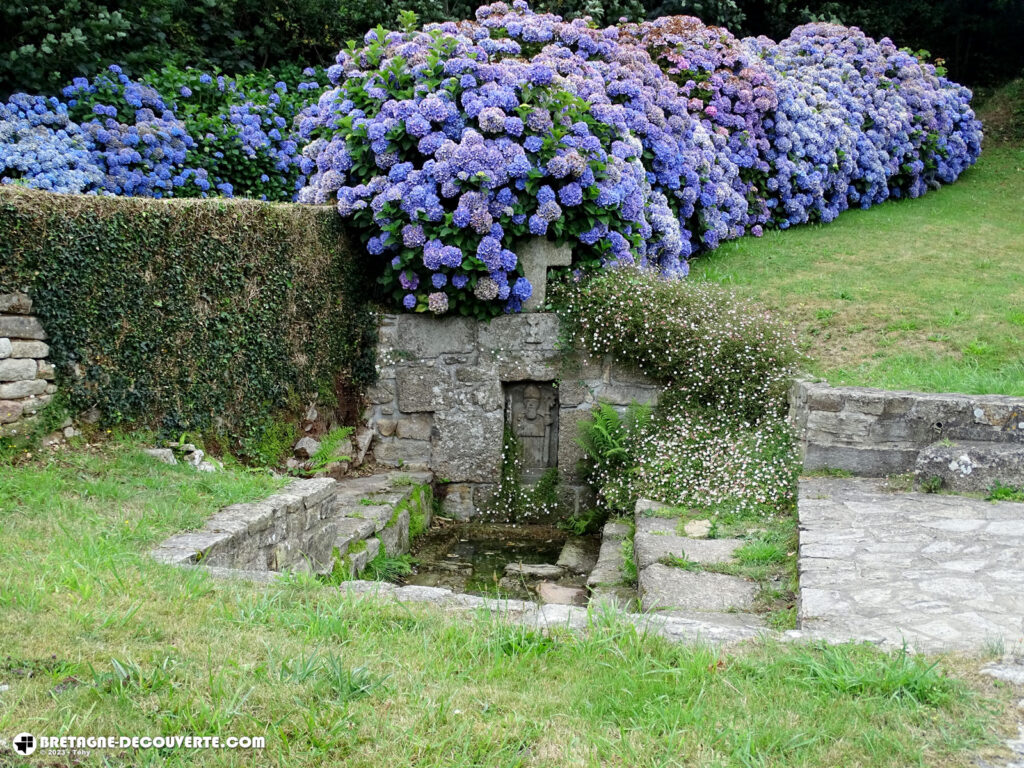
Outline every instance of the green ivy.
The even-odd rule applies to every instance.
[[[229,436],[230,448],[253,460],[266,461],[282,439],[279,427],[317,396],[320,410],[338,405],[336,394],[366,385],[374,377],[375,314],[365,301],[368,293],[358,257],[333,209],[239,201],[162,201],[106,197],[77,197],[0,188],[0,293],[26,289],[47,332],[60,388],[72,413],[98,408],[104,424],[154,427],[170,438],[187,431]]]

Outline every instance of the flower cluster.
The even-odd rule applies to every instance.
[[[857,29],[817,22],[795,29],[789,38],[777,44],[763,38],[745,41],[750,51],[762,58],[774,76],[780,102],[775,112],[765,121],[769,142],[768,159],[773,171],[767,183],[773,223],[781,228],[814,220],[827,222],[852,205],[866,208],[890,198],[916,197],[943,182],[951,182],[977,159],[981,148],[981,126],[970,107],[970,91],[935,74],[935,68],[898,49],[888,38],[876,42]]]
[[[73,193],[97,187],[103,183],[104,172],[94,159],[89,138],[68,116],[66,106],[54,98],[16,94],[6,103],[0,102],[0,167],[4,183],[17,183],[33,188],[63,193]]]
[[[623,423],[609,417],[612,406],[604,405],[593,415],[601,441],[581,435],[588,459],[588,479],[597,491],[599,504],[612,511],[629,512],[638,496],[695,507],[738,512],[766,512],[791,503],[799,463],[794,440],[785,423],[783,408],[797,353],[795,338],[763,310],[719,287],[703,283],[670,281],[644,270],[620,270],[614,274],[597,275],[585,282],[565,281],[554,290],[569,341],[597,360],[609,354],[666,385],[651,418],[639,418],[636,408]]]
[[[801,26],[779,44],[765,38],[738,40],[728,32],[683,15],[599,29],[588,18],[572,20],[531,11],[523,0],[482,6],[473,20],[390,32],[378,27],[340,53],[324,77],[314,70],[230,77],[169,68],[134,82],[115,66],[91,79],[77,78],[57,100],[17,95],[0,109],[0,180],[60,191],[155,196],[234,196],[333,204],[362,231],[369,254],[378,257],[395,304],[408,310],[479,315],[518,311],[533,292],[516,254],[524,238],[545,237],[574,245],[577,272],[639,263],[670,277],[686,275],[688,257],[731,238],[812,221],[832,221],[842,210],[920,194],[957,178],[980,154],[981,130],[970,107],[971,93],[886,39],[876,42],[855,28],[819,23]]]
[[[683,16],[598,30],[588,21],[535,13],[521,0],[480,7],[474,20],[400,32],[370,31],[361,45],[342,51],[328,73],[334,86],[300,117],[301,136],[309,140],[301,169],[310,179],[299,200],[312,203],[333,202],[365,232],[369,253],[380,256],[396,303],[410,310],[485,314],[518,309],[531,287],[521,278],[515,249],[524,237],[544,236],[576,244],[576,270],[638,263],[672,276],[686,275],[686,259],[727,239],[812,220],[828,221],[850,205],[866,206],[891,197],[916,196],[938,182],[952,180],[978,157],[981,136],[965,90],[935,76],[933,69],[884,40],[877,44],[857,30],[821,24],[801,27],[786,41],[738,40],[726,31]]]
[[[158,197],[241,196],[290,202],[305,180],[299,169],[300,141],[294,123],[297,114],[315,100],[322,88],[314,69],[287,74],[284,80],[264,74],[231,78],[169,67],[136,82],[114,65],[93,78],[77,78],[61,92],[64,101],[16,94],[7,104],[0,104],[0,174],[4,183],[19,183],[52,191]]]

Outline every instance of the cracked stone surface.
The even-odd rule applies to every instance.
[[[664,610],[688,612],[724,612],[749,608],[758,590],[754,583],[738,577],[715,573],[687,570],[655,563],[641,571],[639,577],[639,596],[642,608],[646,611]]]
[[[998,639],[1010,647],[1024,639],[1024,504],[1007,502],[993,503],[971,498],[935,494],[883,492],[877,480],[854,478],[804,478],[800,484],[800,599],[799,616],[801,629],[833,638],[867,639],[890,646],[900,646],[904,640],[916,651],[980,650]]]

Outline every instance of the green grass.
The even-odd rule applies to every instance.
[[[693,262],[694,277],[725,284],[741,294],[755,297],[795,323],[809,359],[808,371],[833,383],[903,389],[1024,395],[1024,149],[1009,147],[987,147],[979,162],[955,183],[915,200],[888,202],[868,210],[850,210],[828,225],[809,225],[730,242]]]
[[[200,572],[151,563],[144,553],[172,531],[197,527],[219,506],[262,496],[281,482],[235,468],[209,475],[155,463],[122,440],[89,451],[63,451],[16,466],[0,465],[0,620],[3,624],[0,682],[0,736],[15,733],[264,736],[268,746],[258,756],[245,751],[94,753],[88,764],[196,766],[552,766],[842,766],[971,765],[970,752],[993,741],[990,701],[1009,702],[1010,692],[992,687],[979,692],[945,673],[962,668],[955,660],[934,668],[932,662],[866,648],[754,644],[726,653],[646,636],[611,613],[594,616],[588,632],[543,632],[482,615],[455,617],[424,605],[403,606],[374,596],[349,597],[309,576],[294,576],[269,586],[214,581]],[[750,546],[749,559],[760,562],[770,555],[764,547]]]

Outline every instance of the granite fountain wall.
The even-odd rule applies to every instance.
[[[560,513],[567,514],[590,506],[594,500],[577,467],[583,453],[577,444],[578,423],[587,417],[596,403],[603,400],[623,410],[633,402],[655,402],[661,389],[643,375],[609,359],[593,359],[575,350],[565,350],[559,343],[559,319],[554,313],[527,313],[497,317],[488,323],[468,318],[440,318],[416,314],[384,315],[379,330],[379,380],[367,393],[370,404],[364,418],[375,434],[371,449],[378,464],[416,470],[430,470],[441,484],[443,514],[464,521],[482,514],[500,522],[500,516],[491,508],[501,472],[504,433],[507,426],[516,436],[523,454],[522,482],[529,485],[554,466],[560,476]]]

